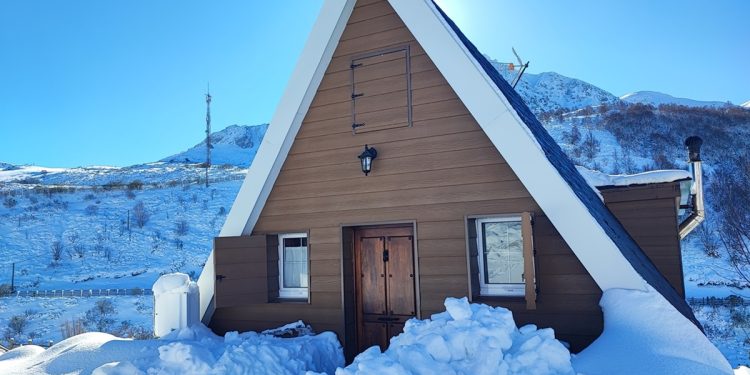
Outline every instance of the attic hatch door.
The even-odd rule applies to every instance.
[[[352,120],[352,134],[410,126],[412,121],[409,46],[372,52],[352,58],[351,71],[352,92],[351,96]]]

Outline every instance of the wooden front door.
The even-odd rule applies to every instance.
[[[385,350],[390,338],[402,332],[405,321],[416,315],[413,238],[413,227],[371,227],[358,229],[355,233],[355,271],[357,310],[357,347],[361,351],[373,345],[379,345],[381,350]]]

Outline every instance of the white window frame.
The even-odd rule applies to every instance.
[[[278,235],[278,249],[279,289],[279,298],[284,299],[305,299],[309,298],[309,276],[310,265],[309,254],[310,256],[309,247],[309,239],[307,245],[307,261],[308,265],[307,282],[308,287],[300,288],[284,288],[284,239],[289,238],[303,238],[308,239],[307,233],[285,233]]]
[[[479,270],[479,276],[480,296],[525,297],[525,274],[522,282],[517,284],[488,284],[485,282],[484,261],[484,234],[482,228],[482,224],[486,223],[501,222],[514,222],[523,223],[523,219],[521,215],[514,215],[510,216],[499,216],[475,218],[476,232],[478,266]],[[521,243],[524,244],[523,232],[521,230]],[[524,263],[528,261],[525,257],[522,250],[522,256],[524,256]]]

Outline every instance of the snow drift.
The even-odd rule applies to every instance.
[[[517,328],[510,311],[504,308],[495,308],[482,304],[469,304],[466,298],[459,299],[449,298],[445,301],[446,312],[436,314],[425,320],[412,319],[407,321],[403,333],[391,339],[389,348],[383,354],[376,345],[359,354],[349,367],[335,371],[337,375],[392,374],[523,374],[528,375],[541,374],[574,374],[570,353],[562,343],[556,340],[552,329],[539,329],[532,325]]]
[[[643,291],[615,289],[605,291],[600,302],[604,315],[604,333],[588,347],[572,359],[577,372],[589,375],[605,374],[610,375],[629,375],[636,374],[667,375],[671,374],[692,375],[732,374],[731,366],[718,350],[697,327],[677,311],[655,290]]]
[[[25,346],[0,355],[0,373],[5,375],[20,374],[53,374],[70,373],[103,375],[126,374],[130,375],[147,374],[299,374],[309,370],[330,373],[344,364],[343,351],[334,333],[326,332],[313,336],[304,336],[293,338],[281,338],[250,332],[245,333],[229,332],[224,337],[216,336],[206,326],[200,325],[177,331],[160,340],[140,340],[120,339],[105,333],[85,333],[63,341],[46,350],[36,346]]]

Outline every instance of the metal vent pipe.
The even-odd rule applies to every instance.
[[[692,136],[685,139],[685,146],[688,148],[690,169],[692,173],[693,183],[690,198],[690,204],[691,213],[679,225],[679,239],[683,239],[703,222],[705,218],[705,214],[703,188],[702,163],[700,153],[700,149],[703,141],[700,137]]]

